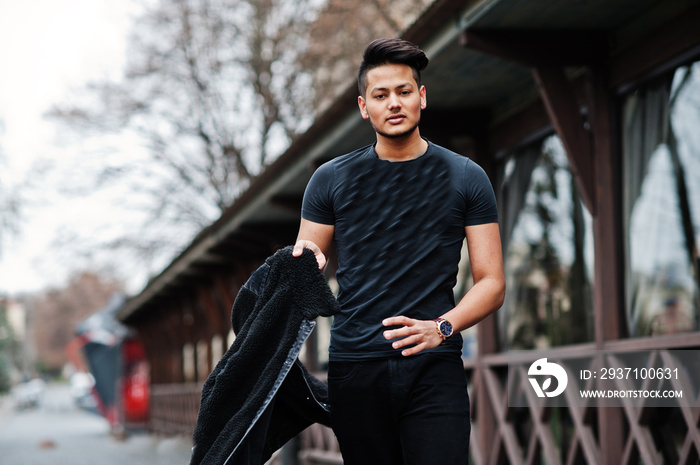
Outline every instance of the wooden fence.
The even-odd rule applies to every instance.
[[[573,403],[560,407],[539,407],[523,367],[509,371],[509,355],[495,354],[464,362],[470,384],[473,426],[469,460],[475,465],[528,464],[572,465],[602,463],[600,422],[601,409],[620,409],[623,425],[618,441],[621,449],[620,465],[697,464],[700,459],[700,408],[686,406],[698,404],[700,385],[686,378],[672,380],[671,387],[694,397],[669,407],[641,407],[629,400],[616,407],[600,407]],[[151,429],[158,433],[190,435],[195,424],[201,392],[201,383],[152,385]],[[301,465],[339,465],[343,463],[335,437],[330,429],[314,424],[300,435],[298,460]],[[596,352],[592,344],[558,349],[551,361],[592,358]],[[675,368],[672,352],[665,348],[649,349],[650,364],[659,368]],[[532,399],[523,407],[509,405],[507,393],[514,390]],[[536,361],[537,353],[521,356],[521,366]],[[488,424],[492,432],[484,440],[481,429]],[[631,349],[622,343],[619,353],[623,354]]]

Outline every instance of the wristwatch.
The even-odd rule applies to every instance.
[[[433,321],[435,321],[438,333],[443,340],[443,341],[452,336],[453,332],[453,328],[450,322],[443,318],[438,318]]]

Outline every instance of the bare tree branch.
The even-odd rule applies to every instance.
[[[416,17],[428,0],[375,0],[357,5],[341,0],[162,0],[148,3],[133,29],[124,76],[117,82],[94,82],[76,91],[70,100],[56,104],[47,116],[67,128],[80,139],[76,143],[123,134],[139,141],[139,150],[117,148],[99,155],[99,161],[83,164],[91,168],[71,191],[82,195],[109,188],[124,193],[117,203],[121,208],[139,215],[142,224],[127,229],[121,237],[109,236],[101,246],[106,249],[131,248],[148,258],[182,249],[200,229],[215,220],[298,133],[306,129],[314,117],[352,75],[362,48],[370,40],[378,36],[394,35]],[[137,157],[131,152],[148,154]]]
[[[19,188],[14,186],[9,186],[4,174],[9,171],[3,166],[6,164],[5,154],[0,144],[0,257],[2,256],[5,245],[5,238],[18,233],[19,229],[21,214],[21,196]],[[4,124],[0,119],[0,135],[4,134]]]

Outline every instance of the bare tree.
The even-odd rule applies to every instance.
[[[55,105],[48,115],[84,139],[92,135],[129,134],[139,141],[146,155],[139,157],[131,150],[103,150],[95,161],[95,151],[87,152],[80,166],[93,166],[94,172],[80,175],[71,183],[73,192],[81,195],[113,188],[118,208],[137,213],[140,219],[123,233],[105,239],[96,236],[81,238],[68,231],[59,237],[60,246],[79,244],[87,255],[101,249],[128,250],[157,270],[163,263],[163,256],[171,257],[204,227],[210,224],[247,188],[251,180],[289,144],[296,134],[303,132],[353,73],[362,48],[371,38],[396,35],[417,17],[429,0],[375,0],[358,4],[339,0],[161,0],[148,7],[135,25],[124,76],[119,82],[97,82],[77,91],[70,101]]]
[[[314,19],[315,0],[162,0],[146,10],[135,25],[124,76],[119,82],[97,82],[77,91],[70,101],[55,105],[48,115],[81,137],[114,134],[134,134],[147,155],[140,158],[122,151],[106,151],[92,173],[84,174],[75,193],[82,195],[119,184],[126,192],[121,203],[131,203],[130,209],[145,212],[141,226],[107,244],[111,248],[137,248],[146,261],[166,248],[169,254],[186,243],[194,234],[217,218],[249,184],[252,179],[289,144],[292,138],[310,124],[313,111],[308,104],[311,88],[310,74],[302,69],[298,57],[306,48],[308,24]]]
[[[345,0],[328,0],[310,30],[310,45],[302,56],[302,61],[305,67],[314,69],[313,80],[313,87],[315,91],[316,111],[321,111],[336,99],[339,93],[354,83],[356,70],[365,46],[373,39],[387,37],[395,37],[410,26],[434,0],[374,0],[366,2],[349,2]]]
[[[101,97],[98,105],[63,104],[55,106],[50,115],[68,123],[105,132],[117,132],[127,129],[135,130],[147,143],[149,151],[158,166],[167,168],[166,174],[179,189],[186,188],[221,210],[229,205],[246,185],[275,154],[274,146],[282,146],[309,122],[310,112],[301,102],[307,101],[308,78],[296,63],[296,56],[305,46],[304,30],[311,17],[307,12],[310,1],[266,0],[163,0],[139,19],[134,30],[128,66],[122,83],[105,82],[93,84],[91,94]],[[163,204],[172,202],[173,189],[168,189]],[[188,213],[197,217],[200,208],[194,204]],[[200,220],[205,224],[212,219],[208,216]]]
[[[21,202],[20,197],[19,188],[14,186],[9,185],[7,177],[6,160],[4,151],[0,144],[0,256],[1,258],[5,245],[5,237],[11,234],[17,234],[20,220],[20,206]],[[0,136],[2,136],[4,129],[4,124],[0,119]]]

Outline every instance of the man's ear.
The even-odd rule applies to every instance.
[[[364,98],[365,97],[359,96],[358,99],[358,105],[363,119],[368,119],[369,117],[366,107],[366,102]]]
[[[420,90],[421,104],[421,110],[424,110],[427,106],[427,95],[425,86],[421,86]]]

